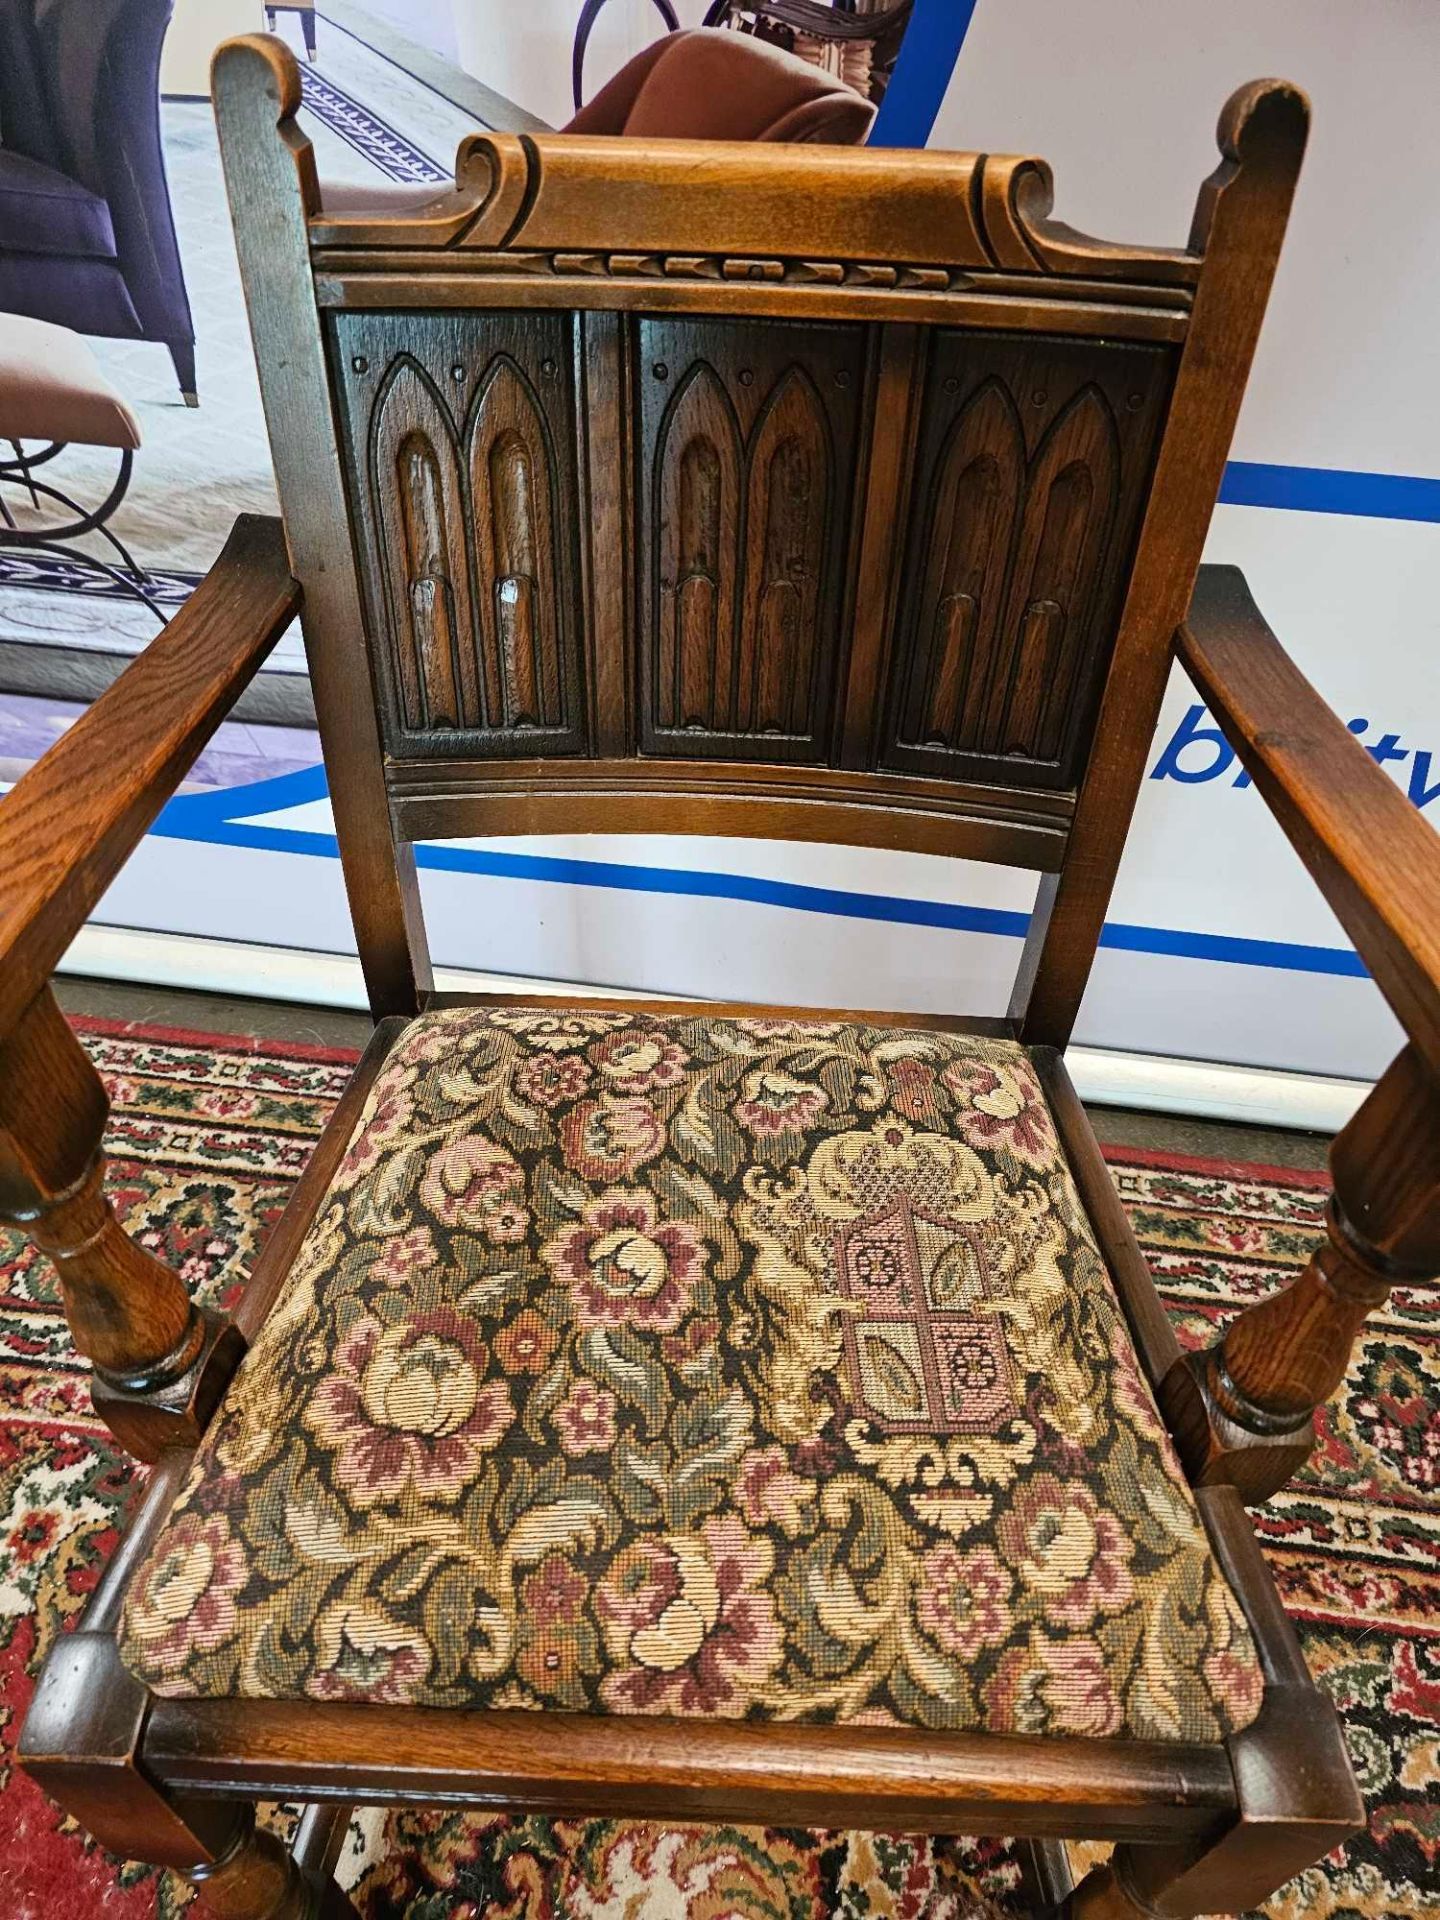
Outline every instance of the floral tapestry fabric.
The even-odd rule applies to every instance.
[[[440,1011],[413,1022],[388,1059],[286,1286],[227,1396],[173,1516],[132,1586],[122,1640],[127,1664],[158,1693],[909,1724],[938,1729],[1213,1742],[1255,1717],[1262,1684],[1254,1650],[1145,1384],[1029,1060],[1017,1044],[948,1032],[849,1023],[545,1008]]]

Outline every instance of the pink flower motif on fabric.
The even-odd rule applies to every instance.
[[[726,1717],[743,1714],[750,1691],[773,1674],[783,1656],[783,1640],[773,1599],[766,1586],[773,1566],[773,1547],[767,1539],[750,1535],[737,1514],[721,1514],[708,1519],[698,1533],[641,1539],[617,1555],[600,1583],[595,1605],[615,1667],[602,1684],[601,1695],[614,1710],[663,1713],[700,1713]]]
[[[1012,1576],[989,1548],[980,1547],[964,1553],[949,1544],[931,1549],[921,1562],[915,1615],[923,1631],[947,1652],[970,1661],[986,1646],[1003,1642],[1013,1628],[1009,1601],[1015,1584]]]
[[[359,1320],[337,1351],[335,1372],[319,1384],[303,1415],[320,1444],[334,1452],[336,1481],[361,1508],[401,1498],[410,1490],[423,1499],[452,1499],[473,1475],[482,1456],[494,1447],[515,1418],[507,1384],[499,1380],[483,1382],[489,1358],[486,1344],[469,1319],[446,1307],[387,1327],[370,1315]]]
[[[336,1173],[334,1189],[341,1191],[355,1184],[378,1165],[389,1147],[404,1136],[413,1124],[414,1106],[410,1088],[415,1078],[415,1069],[391,1070],[382,1077],[372,1097],[373,1105],[351,1141]]]
[[[380,1704],[405,1704],[413,1699],[430,1674],[434,1659],[420,1634],[393,1622],[379,1606],[360,1602],[335,1605],[321,1614],[316,1626],[318,1669],[308,1677],[305,1690],[310,1697],[323,1700],[346,1700]]]
[[[546,1110],[553,1110],[578,1098],[590,1084],[593,1074],[590,1064],[577,1054],[540,1053],[526,1057],[515,1070],[514,1085],[518,1096]]]
[[[130,1633],[144,1646],[148,1665],[164,1674],[177,1673],[195,1655],[214,1651],[233,1637],[240,1623],[235,1598],[247,1579],[246,1555],[224,1515],[188,1512],[168,1529],[161,1553],[144,1564],[128,1601],[127,1616]]]
[[[978,1059],[952,1060],[942,1071],[941,1080],[958,1101],[953,1121],[956,1132],[981,1153],[999,1146],[1009,1148],[1021,1162],[1041,1170],[1055,1161],[1058,1152],[1053,1123],[1037,1081],[1026,1064],[993,1065]]]
[[[582,1102],[564,1116],[560,1129],[566,1160],[585,1180],[606,1181],[632,1177],[639,1166],[659,1155],[665,1144],[664,1128],[649,1101],[640,1097],[607,1096]]]
[[[512,1243],[524,1239],[530,1216],[522,1200],[524,1181],[523,1171],[509,1152],[479,1133],[467,1133],[454,1140],[431,1156],[420,1185],[420,1201],[442,1225],[484,1233],[497,1242]]]
[[[998,1522],[997,1539],[1007,1562],[1044,1602],[1047,1619],[1073,1628],[1085,1628],[1100,1614],[1118,1612],[1130,1603],[1135,1591],[1129,1565],[1135,1548],[1112,1513],[1102,1511],[1088,1485],[1061,1481],[1051,1474],[1041,1474],[1017,1488],[1010,1505]]]
[[[436,1263],[438,1254],[433,1234],[429,1228],[424,1226],[408,1230],[385,1240],[370,1271],[373,1279],[388,1287],[404,1287]]]
[[[605,1082],[621,1093],[637,1093],[678,1085],[684,1077],[687,1055],[678,1044],[652,1029],[631,1029],[607,1035],[590,1048],[590,1056]]]
[[[606,1451],[614,1445],[617,1435],[615,1415],[617,1403],[614,1394],[585,1379],[576,1380],[567,1397],[555,1411],[554,1420],[564,1451],[573,1457],[589,1453]]]
[[[816,1493],[815,1482],[794,1473],[781,1446],[772,1445],[761,1449],[752,1449],[741,1460],[738,1472],[738,1502],[747,1522],[757,1529],[774,1523],[789,1537],[796,1537],[812,1520]]]
[[[1036,1634],[1027,1645],[1007,1650],[983,1692],[989,1729],[1002,1734],[1059,1734],[1102,1739],[1118,1732],[1124,1717],[1103,1650],[1094,1639],[1076,1637],[1053,1641]]]
[[[655,1332],[673,1333],[690,1306],[692,1286],[704,1267],[704,1243],[697,1230],[686,1222],[660,1221],[654,1198],[644,1189],[611,1188],[584,1209],[581,1223],[564,1230],[545,1245],[544,1255],[558,1276],[570,1282],[576,1319],[582,1327],[632,1326]]]
[[[735,1103],[734,1114],[737,1121],[757,1136],[771,1136],[784,1132],[803,1133],[816,1122],[829,1104],[827,1095],[821,1087],[776,1070],[762,1070],[748,1075],[743,1083],[742,1098]]]

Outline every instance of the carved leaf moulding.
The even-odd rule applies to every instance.
[[[458,270],[477,279],[489,275],[592,280],[649,280],[674,283],[717,282],[1002,296],[1020,294],[1043,300],[1120,302],[1188,313],[1194,301],[1189,287],[1140,281],[1117,281],[1020,271],[872,261],[660,253],[608,253],[592,250],[545,252],[466,249],[463,253],[435,251],[405,257],[405,270],[420,276],[430,269],[448,276]],[[311,257],[316,276],[389,270],[390,261],[358,250],[325,248]]]

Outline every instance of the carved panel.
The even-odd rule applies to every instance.
[[[823,759],[828,755],[846,550],[855,480],[857,400],[865,361],[860,328],[763,322],[644,320],[636,326],[635,376],[639,392],[637,557],[640,575],[639,700],[641,746],[649,752],[761,759]]]
[[[528,755],[583,750],[577,543],[579,526],[570,371],[570,321],[563,315],[339,315],[334,334],[352,505],[357,522],[388,751],[397,756]]]
[[[1134,542],[1171,372],[1167,349],[947,332],[935,336],[925,377],[921,431],[882,765],[940,776],[1042,786],[1069,786],[1088,736]]]
[[[384,492],[389,538],[382,543],[381,558],[396,629],[395,654],[403,725],[412,732],[477,726],[480,718],[466,551],[465,516],[452,421],[431,379],[408,354],[393,362],[380,386],[373,417],[373,463],[375,478]]]
[[[671,731],[708,726],[712,732],[729,726],[739,567],[739,508],[743,454],[737,415],[712,367],[700,362],[685,373],[666,425],[657,466],[659,505],[655,655],[656,725]]]
[[[487,712],[507,728],[563,727],[564,719],[559,672],[560,593],[554,567],[556,537],[553,475],[554,455],[536,393],[513,359],[502,354],[490,363],[472,406],[466,432],[466,454],[474,506],[478,578],[490,585],[489,604],[480,612]]]

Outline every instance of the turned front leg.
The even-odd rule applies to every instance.
[[[239,1337],[228,1321],[198,1312],[179,1276],[132,1241],[119,1224],[103,1191],[102,1136],[109,1104],[101,1079],[46,987],[30,1005],[0,1048],[0,1220],[23,1229],[55,1266],[74,1343],[94,1364],[94,1405],[129,1451],[150,1460],[167,1444],[194,1444],[240,1351]]]
[[[1393,1284],[1428,1281],[1440,1273],[1440,1090],[1416,1049],[1404,1049],[1333,1144],[1329,1158],[1335,1187],[1326,1215],[1327,1237],[1293,1285],[1236,1315],[1215,1347],[1180,1361],[1163,1384],[1166,1408],[1193,1482],[1233,1484],[1252,1503],[1267,1498],[1303,1464],[1313,1446],[1313,1416],[1344,1381],[1354,1343],[1368,1314],[1385,1301]]]
[[[1258,1719],[1225,1742],[1233,1771],[1237,1808],[1232,1824],[1208,1838],[1185,1845],[1121,1844],[1107,1864],[1090,1872],[1058,1910],[1065,1920],[1192,1920],[1252,1912],[1276,1890],[1364,1828],[1365,1812],[1350,1766],[1340,1719],[1332,1703],[1312,1685],[1269,1684]]]
[[[318,1847],[306,1820],[296,1841],[307,1857],[300,1860],[273,1834],[257,1827],[253,1803],[170,1794],[144,1766],[143,1741],[150,1701],[146,1688],[122,1667],[111,1632],[82,1629],[58,1638],[45,1664],[20,1738],[19,1761],[32,1777],[102,1845],[120,1857],[178,1871],[195,1885],[205,1910],[217,1920],[358,1920],[354,1906],[329,1875],[328,1819],[322,1819]]]

